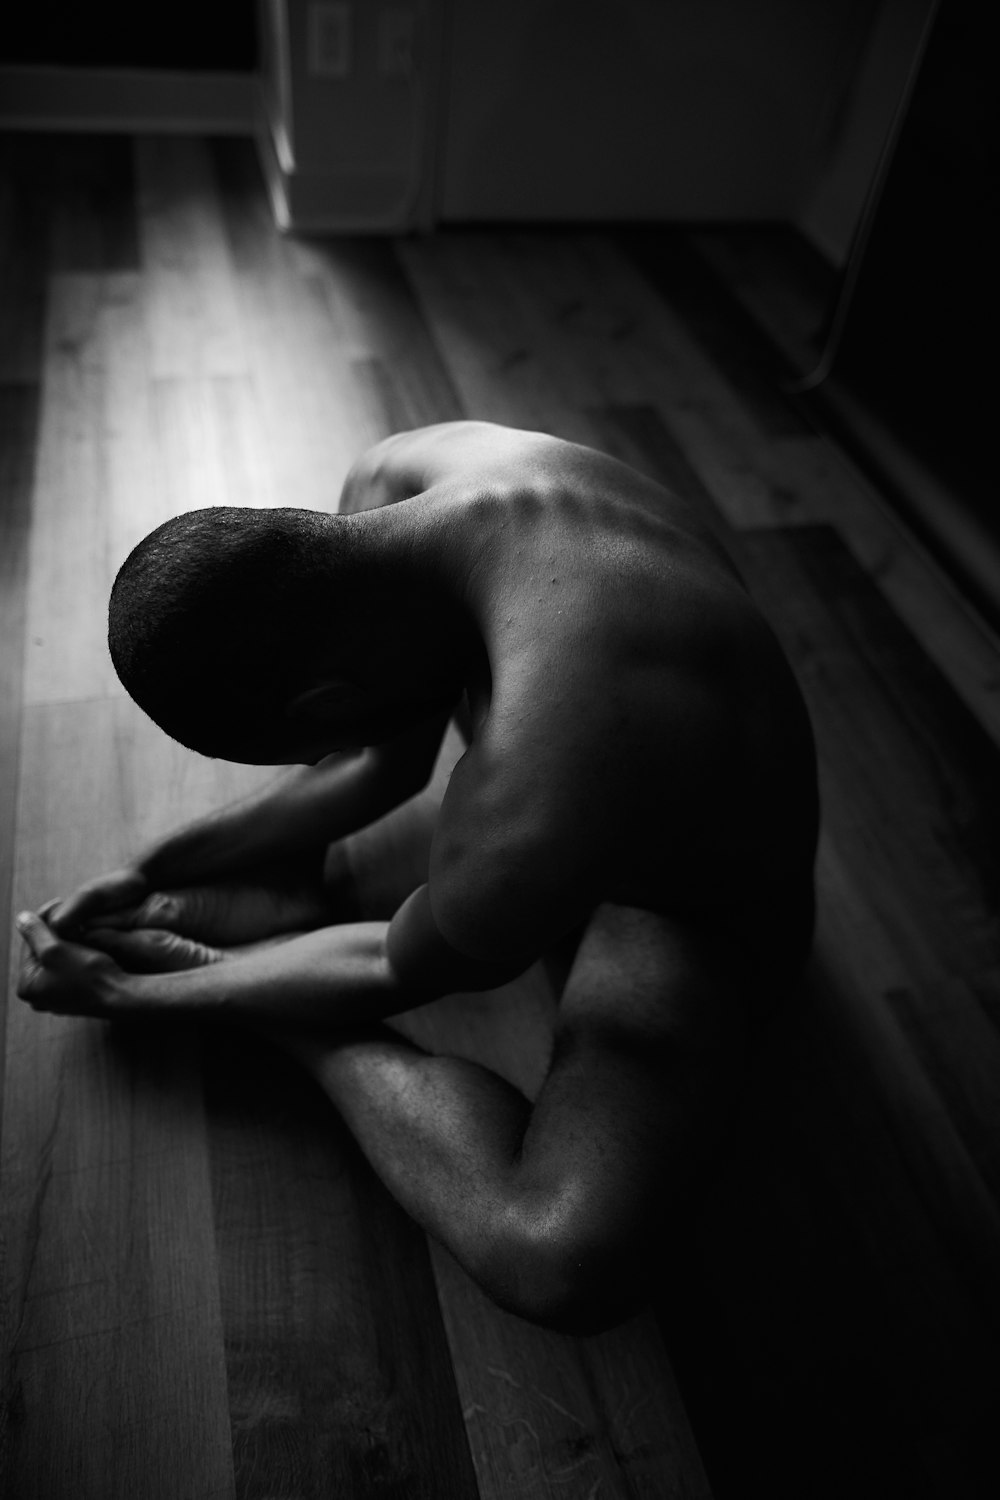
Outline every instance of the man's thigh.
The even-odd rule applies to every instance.
[[[621,1042],[687,1052],[743,1050],[748,1026],[739,956],[721,926],[706,919],[694,920],[634,907],[604,903],[596,908],[587,924],[568,938],[559,958],[567,971],[559,1006],[558,1036],[580,1040],[606,1035]]]
[[[531,1121],[524,1158],[542,1191],[578,1202],[620,1224],[622,1233],[648,1227],[650,1201],[662,1202],[689,1185],[722,1139],[745,1067],[747,1031],[733,965],[717,957],[709,934],[689,931],[671,918],[633,908],[603,904],[594,914],[580,940],[559,1002],[551,1063]]]

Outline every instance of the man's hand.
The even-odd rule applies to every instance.
[[[146,877],[130,869],[104,876],[84,886],[67,901],[50,903],[43,914],[57,934],[117,953],[104,940],[112,930],[123,933],[164,931],[175,936],[193,940],[196,947],[232,948],[328,924],[332,916],[332,902],[318,877],[272,874],[269,883],[220,882],[169,889],[153,889]],[[208,961],[204,956],[155,968],[183,968]]]
[[[53,932],[50,923],[53,902],[36,913],[19,914],[16,925],[29,950],[19,977],[17,994],[37,1011],[105,1018],[152,1013],[184,1003],[184,991],[164,997],[147,989],[136,976],[167,976],[212,966],[293,940],[290,935],[228,949],[215,948],[164,929],[87,929],[86,944],[67,941]],[[200,1006],[211,1008],[213,996],[197,996]]]
[[[241,949],[229,951],[209,945],[163,928],[140,928],[122,931],[111,928],[94,927],[88,930],[86,936],[88,945],[108,955],[125,971],[135,974],[169,973],[202,967],[225,960]]]
[[[108,954],[57,937],[41,914],[25,912],[18,916],[16,925],[29,950],[20,974],[16,993],[36,1010],[48,1013],[106,1018],[113,1014],[125,975]]]
[[[143,972],[127,972],[106,952],[59,938],[46,923],[44,913],[24,913],[17,925],[30,950],[17,993],[37,1010],[118,1019],[172,1015],[178,1018],[331,1026],[366,1024],[425,1002],[432,995],[402,987],[385,953],[385,922],[343,924],[226,950],[189,966],[198,946],[178,935],[150,929],[130,932],[97,929],[92,940],[114,946],[133,968],[143,959]]]
[[[86,883],[65,900],[50,903],[46,911],[46,920],[54,932],[65,938],[79,935],[83,929],[94,922],[135,907],[149,895],[149,884],[147,879],[137,868],[129,866],[120,868]]]

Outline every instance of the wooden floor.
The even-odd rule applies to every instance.
[[[716,507],[751,586],[785,641],[813,710],[822,766],[821,917],[809,986],[759,1052],[725,1157],[678,1230],[655,1307],[612,1335],[579,1341],[545,1334],[495,1310],[387,1198],[322,1098],[273,1055],[224,1033],[109,1028],[6,1006],[0,1193],[0,1492],[18,1500],[290,1500],[294,1497],[565,1500],[764,1495],[799,1500],[965,1500],[998,1493],[997,1426],[1000,1357],[1000,654],[884,504],[782,390],[783,367],[752,316],[761,304],[801,332],[816,311],[778,235],[459,231],[397,241],[289,241],[273,232],[249,142],[12,136],[0,140],[0,950],[7,965],[10,908],[35,904],[121,859],[157,833],[257,782],[262,773],[200,760],[163,739],[124,697],[107,662],[102,628],[110,580],[130,545],[167,514],[209,503],[333,507],[348,464],[370,442],[395,429],[466,415],[541,428],[606,448]],[[441,1004],[413,1021],[420,1036],[493,1062],[530,1091],[543,1058],[552,1005],[537,973],[501,996]],[[385,905],[424,843],[434,796],[355,849],[372,910]]]

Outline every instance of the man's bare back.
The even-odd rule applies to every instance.
[[[783,656],[703,514],[612,458],[544,436],[478,424],[449,425],[380,444],[366,459],[367,492],[390,502],[420,485],[418,527],[433,535],[435,513],[443,516],[451,569],[460,575],[475,562],[467,593],[486,652],[479,671],[467,685],[472,711],[472,745],[451,779],[436,835],[430,885],[437,924],[460,951],[497,961],[522,948],[531,953],[575,927],[603,901],[712,924],[775,964],[800,960],[812,930],[811,871],[817,831],[812,739],[801,697]]]
[[[214,707],[215,685],[232,710],[204,735],[225,737],[227,759],[311,764],[278,786],[170,836],[137,860],[20,922],[30,952],[18,992],[36,1008],[103,1016],[161,1013],[231,1017],[267,1027],[319,1080],[390,1190],[500,1304],[540,1322],[584,1332],[630,1312],[698,1163],[717,1135],[744,1059],[748,1029],[790,991],[809,945],[817,814],[811,731],[796,685],[775,641],[698,509],[606,456],[555,439],[474,422],[397,435],[362,456],[345,485],[341,516],[193,513],[151,535],[122,569],[111,608],[125,684],[171,733],[174,712],[198,741],[198,700]],[[244,697],[210,665],[215,603],[190,628],[196,649],[172,701],[143,659],[132,669],[128,587],[135,590],[143,630],[161,590],[173,586],[177,549],[214,536],[243,568],[243,535],[269,525],[305,563],[280,616],[264,617],[256,655],[251,633],[272,587],[250,594],[221,662],[242,650],[251,670]],[[547,1079],[534,1103],[483,1067],[422,1052],[376,1023],[442,994],[492,988],[549,954],[571,952]],[[321,878],[345,836],[414,794],[428,777],[450,709],[464,692],[468,748],[452,774],[434,835],[428,878],[387,921],[337,921]],[[326,632],[323,556],[340,541],[371,609],[351,640],[347,618]],[[275,630],[288,633],[290,671],[267,685],[258,666]],[[153,643],[152,664],[178,658],[177,635]],[[188,625],[183,599],[165,611],[166,630]],[[187,701],[196,672],[208,673],[208,696]],[[206,592],[195,578],[192,611]]]

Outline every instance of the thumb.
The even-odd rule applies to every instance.
[[[102,876],[82,886],[71,896],[57,903],[49,919],[55,933],[68,936],[75,930],[85,926],[97,916],[137,903],[148,892],[148,883],[144,875],[129,866]]]
[[[25,911],[18,914],[15,925],[18,931],[27,944],[34,958],[43,964],[47,957],[60,948],[60,943],[40,916],[34,913]]]

